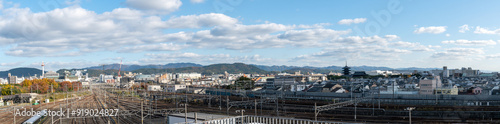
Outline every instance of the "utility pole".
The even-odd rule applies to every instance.
[[[244,114],[245,110],[243,109],[239,110],[234,111],[237,113],[241,113],[241,124],[245,123],[244,122]]]
[[[408,110],[409,112],[409,124],[411,124],[412,123],[411,118],[411,111],[415,109],[417,107],[408,107],[404,110]]]
[[[12,124],[16,124],[16,116],[15,112],[16,114],[15,110],[15,106],[14,105],[13,111],[14,119],[14,123]],[[11,92],[12,92],[12,91],[11,90]]]
[[[187,108],[188,104],[186,103],[180,105],[183,106],[184,106],[185,116],[185,123],[187,123],[187,111],[188,113]]]
[[[438,79],[435,77],[434,77],[436,82],[435,83],[434,94],[435,92],[436,102],[435,100],[436,104],[435,102],[436,106],[438,103],[438,97],[437,90],[435,90],[439,87],[437,86],[438,82]]]
[[[275,95],[276,99],[276,113],[279,118],[279,99],[277,95],[278,94]]]
[[[194,113],[195,123],[197,123],[197,113],[196,112]]]
[[[119,111],[120,107],[119,102],[120,102],[119,95],[117,95],[117,107]],[[116,115],[118,115],[117,119],[117,123],[119,124],[119,113]]]
[[[254,100],[254,104],[255,116],[257,116],[257,102],[255,98]]]
[[[317,103],[315,101],[314,107],[315,111],[314,115],[315,113],[315,122],[317,122],[317,114],[318,116],[317,107]]]
[[[143,111],[143,102],[141,99],[141,124],[144,124],[144,120]]]
[[[355,96],[354,103],[355,111],[354,111],[355,113],[354,118],[356,123],[357,119],[357,103],[356,98]]]
[[[227,94],[226,96],[226,100],[227,98],[226,103],[227,111],[227,115],[229,115],[229,108],[230,110],[229,105],[229,99]]]

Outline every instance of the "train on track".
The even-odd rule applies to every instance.
[[[36,124],[40,122],[45,116],[47,112],[47,110],[44,110],[40,111],[40,113],[32,117],[26,121],[21,124]]]

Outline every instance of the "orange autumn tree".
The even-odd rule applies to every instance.
[[[72,82],[66,81],[58,83],[53,79],[49,79],[45,78],[43,79],[24,80],[21,84],[21,86],[24,87],[20,90],[24,92],[43,93],[49,93],[53,92],[62,91],[80,90],[82,86],[81,82]]]
[[[64,92],[72,90],[72,83],[68,81],[64,81],[59,83],[59,87],[60,91],[63,91]]]
[[[55,83],[55,80],[51,79],[44,78],[43,80],[42,78],[43,82],[47,82],[49,87],[50,88],[52,87],[55,93],[56,90],[57,92],[58,87],[59,89],[59,85],[56,81]],[[52,89],[48,89],[50,90]],[[50,92],[52,91],[48,91]]]
[[[72,87],[73,91],[79,91],[80,90],[82,86],[81,82],[77,81],[78,82],[72,82]]]
[[[36,79],[31,81],[33,81],[33,83],[30,88],[35,89],[36,92],[39,93],[47,93],[49,88],[48,82],[45,82],[41,79]]]
[[[21,84],[23,87],[29,87],[33,84],[32,80],[25,79]]]

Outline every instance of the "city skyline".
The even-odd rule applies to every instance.
[[[374,66],[396,68],[414,67],[429,68],[440,68],[445,65],[451,68],[471,67],[475,69],[495,71],[500,69],[495,63],[500,59],[498,47],[500,31],[498,24],[500,17],[490,16],[496,14],[500,9],[495,6],[500,1],[391,1],[268,1],[254,0],[250,1],[212,0],[150,0],[146,1],[132,0],[108,1],[68,0],[30,1],[26,0],[14,1],[3,0],[0,9],[0,48],[1,52],[0,71],[18,67],[29,67],[40,68],[43,60],[47,70],[57,70],[63,68],[80,68],[114,63],[133,64],[143,65],[187,62],[205,65],[220,63],[231,63],[240,62],[248,64],[267,65],[312,66],[316,67],[343,66],[346,59],[350,66]]]

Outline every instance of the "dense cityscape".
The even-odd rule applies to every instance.
[[[351,0],[347,1],[329,0],[302,1],[296,0],[79,0],[0,0],[0,124],[317,124],[384,123],[500,123],[500,48],[500,32],[499,1],[489,0],[476,1],[386,0]]]
[[[113,70],[112,65],[102,65],[99,76],[89,76],[90,69],[74,69],[55,72],[51,71],[44,71],[45,64],[41,66],[40,75],[28,76],[18,76],[10,74],[6,79],[0,78],[2,89],[2,106],[27,106],[49,109],[56,109],[63,104],[71,106],[64,109],[76,109],[80,108],[95,109],[95,107],[82,105],[78,103],[95,102],[103,106],[114,107],[126,111],[108,119],[105,117],[100,120],[89,121],[84,123],[107,123],[107,121],[127,123],[139,123],[145,120],[149,123],[184,123],[183,117],[187,117],[187,121],[199,121],[205,123],[222,123],[226,121],[244,123],[250,122],[257,118],[280,117],[287,123],[295,121],[334,123],[405,123],[409,121],[409,111],[413,111],[413,121],[421,123],[442,122],[448,123],[477,122],[481,123],[495,121],[499,115],[496,111],[491,110],[500,104],[496,96],[500,94],[498,72],[487,73],[467,67],[455,69],[449,69],[444,65],[442,69],[424,70],[380,70],[364,71],[354,70],[346,64],[341,70],[333,70],[327,74],[299,71],[292,73],[280,72],[272,73],[227,73],[205,75],[198,72],[180,73],[157,73],[147,74],[128,72],[122,72],[121,65],[117,67],[118,73],[106,74],[104,69]],[[78,116],[59,117],[45,120],[41,123],[57,122],[72,123],[79,121]],[[128,120],[119,116],[131,116],[131,111],[138,111],[147,112],[145,119],[136,118]],[[139,105],[134,105],[133,98],[142,101],[145,107],[153,107],[145,110],[136,110]],[[184,109],[181,105],[188,105],[195,107],[186,115],[182,115]],[[248,116],[240,116],[232,111],[248,111]],[[242,66],[254,66],[241,63],[234,63],[236,69]],[[210,119],[206,117],[218,116],[222,119]],[[11,114],[5,113],[2,117],[10,118]],[[94,96],[95,92],[102,95]],[[19,121],[26,119],[21,116]],[[91,98],[96,101],[87,101]],[[120,97],[123,102],[119,102]],[[156,107],[160,105],[165,107]]]

